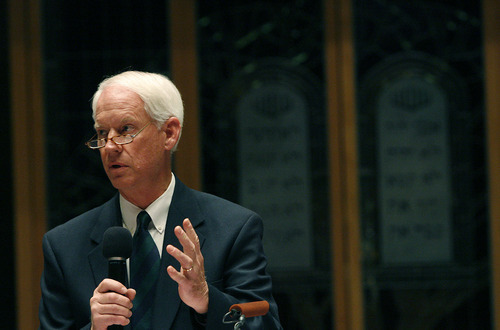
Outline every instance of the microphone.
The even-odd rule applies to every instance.
[[[132,251],[132,237],[129,231],[123,227],[115,226],[117,227],[111,227],[106,230],[103,236],[103,254],[108,260],[108,278],[116,280],[127,286],[128,282],[126,262],[126,259],[130,258]]]
[[[236,314],[244,315],[247,318],[264,315],[268,313],[269,307],[269,303],[266,301],[258,301],[254,302],[235,304],[230,307],[229,312]]]
[[[133,240],[131,234],[126,228],[117,226],[108,228],[104,233],[103,238],[103,254],[108,260],[108,278],[116,280],[128,287],[128,279],[127,274],[126,259],[130,258],[132,251],[132,244]],[[116,330],[125,329],[120,325],[113,325],[108,326],[108,330]]]

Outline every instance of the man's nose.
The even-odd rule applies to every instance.
[[[114,137],[119,135],[119,133],[113,130],[108,133],[108,137],[106,141],[106,143],[104,147],[107,150],[111,151],[120,150],[121,146],[121,145],[115,143],[113,139]]]

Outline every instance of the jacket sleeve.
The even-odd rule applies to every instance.
[[[282,329],[279,320],[277,306],[272,295],[272,288],[271,277],[266,273],[267,260],[264,254],[262,243],[263,224],[261,218],[253,213],[243,225],[235,237],[231,250],[225,263],[223,281],[219,285],[209,284],[209,309],[207,315],[206,329],[232,329],[234,325],[222,324],[222,318],[228,312],[231,305],[238,303],[266,300],[270,305],[269,312],[264,316],[248,318],[245,323],[245,329]]]

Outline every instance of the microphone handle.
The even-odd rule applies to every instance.
[[[126,286],[128,286],[127,272],[126,262],[124,259],[120,259],[116,258],[117,259],[109,259],[108,262],[108,278],[113,279],[118,281]]]
[[[116,280],[128,287],[127,269],[125,260],[120,258],[121,259],[117,258],[113,259],[108,259],[108,278]],[[112,325],[108,326],[108,330],[120,330],[125,329],[120,325]]]

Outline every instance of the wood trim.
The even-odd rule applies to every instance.
[[[46,230],[45,175],[44,157],[45,151],[41,67],[41,50],[40,5],[38,0],[10,0],[8,4],[9,15],[9,44],[12,128],[13,135],[12,139],[14,220],[16,260],[17,324],[18,329],[38,329],[38,307],[40,299],[40,278],[43,266],[42,237]]]
[[[185,108],[185,118],[183,131],[178,150],[175,155],[174,169],[177,176],[190,187],[198,190],[202,189],[202,180],[201,173],[199,120],[198,83],[198,69],[196,39],[196,9],[195,0],[171,0],[169,10],[171,50],[171,58],[172,78],[182,95]]]
[[[332,257],[333,307],[334,320],[336,329],[362,329],[364,324],[362,288],[362,280],[360,241],[360,223],[358,205],[358,182],[356,136],[354,55],[352,29],[351,0],[324,0],[325,16],[325,47],[326,87],[329,134],[328,138],[329,148],[331,224]]]
[[[500,95],[498,91],[500,84],[500,23],[498,19],[500,16],[500,2],[497,0],[483,0],[484,41],[485,71],[485,94],[488,156],[489,178],[490,233],[491,263],[492,276],[491,283],[493,323],[495,329],[500,329],[500,220],[500,129]]]

